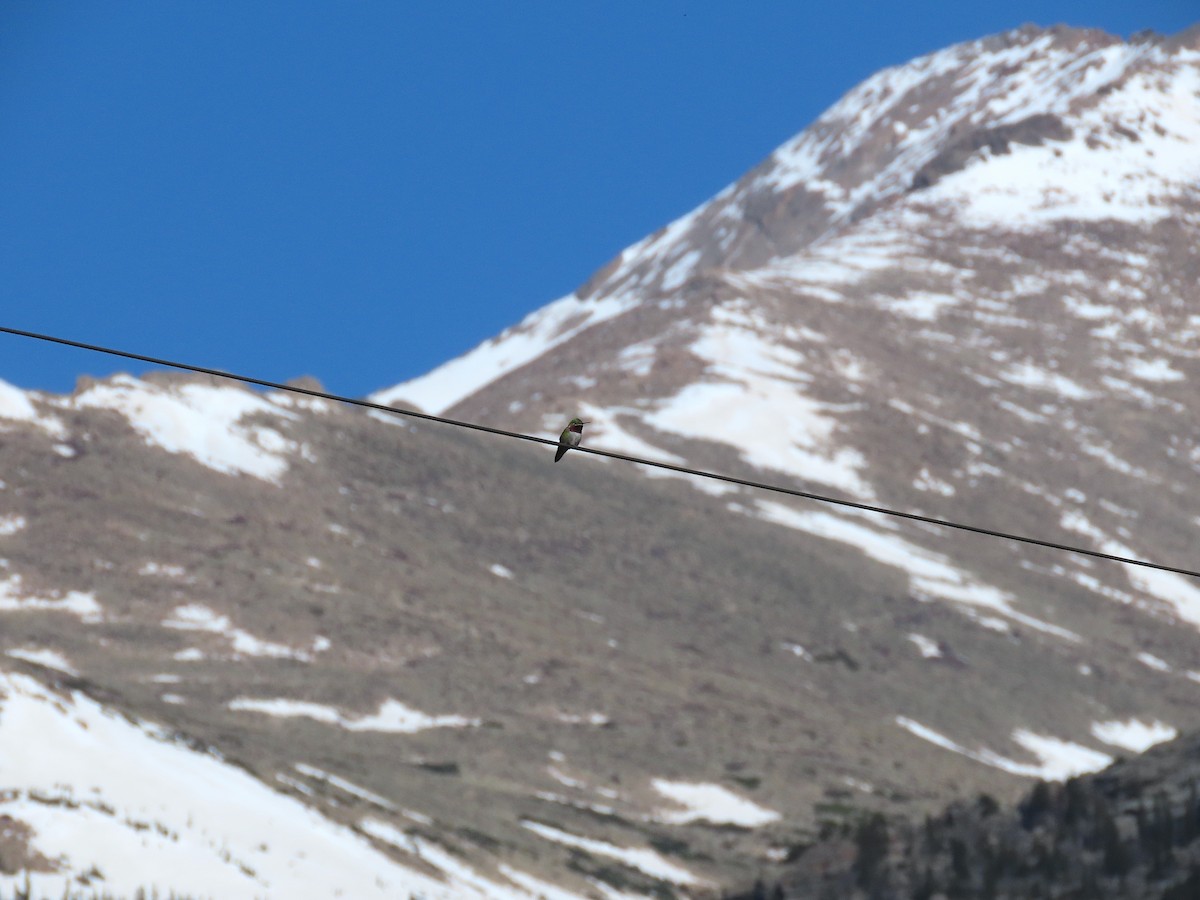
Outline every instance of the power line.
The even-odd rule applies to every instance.
[[[588,447],[580,446],[572,452],[590,454],[715,480],[737,485],[870,512],[1091,557],[1200,578],[1200,572],[1138,559],[927,516],[818,494],[786,487]],[[555,440],[412,410],[401,409],[367,401],[209,368],[18,329],[0,326],[0,332],[166,367],[200,373],[276,390],[290,392],[375,410],[403,417],[419,419],[530,442],[554,446],[559,443]]]

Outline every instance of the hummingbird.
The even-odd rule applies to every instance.
[[[571,419],[568,425],[560,435],[558,447],[555,458],[555,462],[559,461],[568,450],[579,446],[582,439],[583,426],[591,423],[583,421],[579,416]]]

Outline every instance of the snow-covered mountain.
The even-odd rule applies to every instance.
[[[570,412],[595,420],[588,443],[641,456],[773,479],[858,499],[1021,532],[1110,552],[1188,565],[1199,517],[1187,501],[1200,466],[1194,384],[1200,372],[1200,28],[1167,40],[1147,35],[1127,43],[1093,30],[1027,28],[950,48],[873,76],[744,177],[692,212],[627,250],[580,289],[461,357],[417,379],[377,393],[375,400],[552,434]],[[1200,626],[1200,586],[1182,578],[1064,556],[1030,558],[1025,547],[984,548],[976,538],[896,527],[741,494],[730,508],[850,546],[909,572],[911,591],[1013,622],[1054,619],[1023,605],[983,558],[1085,588],[1093,597]]]
[[[208,379],[164,375],[85,380],[67,397],[0,387],[0,889],[32,876],[48,897],[68,884],[129,895],[140,886],[204,896],[596,897],[708,893],[771,868],[818,830],[867,808],[918,812],[967,791],[1013,796],[1034,777],[1065,778],[1200,726],[1200,586],[1184,578],[827,508],[585,456],[548,465],[548,450]],[[1124,42],[1092,31],[1027,28],[942,51],[873,77],[713,200],[621,254],[586,284],[458,360],[372,398],[553,436],[574,413],[591,418],[590,444],[1181,565],[1192,564],[1199,513],[1189,501],[1200,463],[1194,384],[1200,373],[1200,31]]]

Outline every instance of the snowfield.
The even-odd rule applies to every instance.
[[[303,804],[270,790],[243,771],[164,740],[164,736],[112,714],[79,693],[64,701],[23,675],[0,675],[0,778],[11,799],[2,804],[5,812],[33,826],[35,849],[59,863],[61,875],[45,877],[47,891],[58,892],[67,877],[98,868],[104,888],[130,897],[139,886],[232,898],[269,895],[393,897],[404,891],[437,891],[452,897],[449,887],[394,863],[349,829],[332,824]],[[10,890],[18,880],[10,877],[0,880]]]
[[[93,870],[92,887],[130,898],[139,887],[233,900],[267,897],[423,897],[440,900],[474,897],[506,899],[540,896],[542,882],[510,867],[510,880],[483,877],[432,842],[421,840],[416,854],[443,873],[442,879],[404,866],[377,850],[363,833],[332,822],[298,800],[272,790],[240,768],[174,743],[152,726],[132,722],[79,693],[58,696],[23,674],[0,673],[0,811],[33,827],[32,847],[56,864],[56,873],[32,876],[34,889],[57,897],[68,883]],[[23,884],[25,875],[0,875],[0,887],[7,893]],[[578,896],[554,887],[554,897]],[[403,834],[389,825],[388,838]],[[310,767],[308,774],[334,778]],[[379,827],[363,830],[379,836]]]

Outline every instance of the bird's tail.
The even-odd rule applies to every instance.
[[[560,445],[556,452],[555,459],[556,464],[570,448],[565,445]]]

